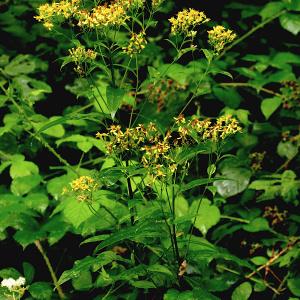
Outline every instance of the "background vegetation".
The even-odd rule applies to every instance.
[[[153,21],[147,22],[150,14],[145,14],[147,44],[141,52],[130,56],[114,49],[128,44],[130,36],[123,29],[114,36],[107,33],[105,42],[75,28],[73,19],[61,22],[50,31],[34,18],[45,1],[8,0],[0,4],[1,43],[0,54],[0,160],[0,245],[1,249],[0,280],[26,278],[18,290],[10,291],[2,280],[0,299],[100,299],[234,299],[300,299],[299,162],[300,120],[299,43],[300,21],[300,2],[296,0],[260,1],[163,1]],[[135,167],[136,156],[107,155],[105,140],[96,139],[97,132],[106,133],[112,124],[119,124],[124,128],[154,122],[163,136],[183,109],[187,121],[193,117],[214,119],[223,115],[230,115],[237,119],[243,130],[222,142],[222,153],[209,142],[186,148],[175,145],[176,161],[182,177],[170,182],[159,178],[153,183],[144,169]],[[194,42],[198,50],[191,47],[189,40],[181,52],[173,46],[176,41],[170,34],[169,19],[183,9],[191,7],[204,12],[212,21],[200,25]],[[207,39],[207,30],[218,24],[233,30],[238,37],[214,56]],[[94,49],[108,49],[102,62],[99,55],[91,64],[85,60],[82,64],[71,59],[69,50],[81,44]],[[87,176],[96,181],[92,202],[82,201],[74,185],[80,176]],[[173,195],[174,207],[163,216],[160,208],[168,205],[169,193]],[[114,85],[123,84],[126,88],[120,92]],[[134,29],[142,27],[138,20],[134,20]],[[178,139],[178,131],[174,131],[173,141]]]

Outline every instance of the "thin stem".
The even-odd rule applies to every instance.
[[[131,180],[129,176],[128,175],[126,179],[127,181],[127,187],[129,199],[132,200],[134,197],[133,191],[131,183]],[[134,216],[134,212],[132,208],[130,210],[131,215],[130,220],[131,218],[131,225],[133,226],[135,221]],[[129,163],[127,159],[126,161],[126,167],[130,166],[129,165]]]
[[[37,248],[41,254],[46,264],[50,274],[55,287],[56,288],[60,299],[66,299],[66,297],[63,292],[62,288],[59,286],[58,281],[58,280],[55,273],[50,261],[41,244],[40,241],[36,240],[34,243]]]
[[[217,59],[219,59],[228,51],[241,42],[253,34],[258,30],[262,28],[266,25],[282,15],[288,11],[285,10],[283,10],[278,13],[260,23],[256,26],[251,29],[246,33],[236,40],[223,50],[221,54],[219,55]]]
[[[272,95],[277,96],[281,98],[284,98],[284,96],[280,94],[275,92],[272,90],[265,88],[261,88],[257,89],[253,84],[249,83],[243,83],[239,82],[237,83],[233,82],[231,83],[220,83],[219,85],[223,86],[236,87],[247,87],[259,90]]]
[[[222,214],[221,219],[228,219],[233,221],[237,221],[243,223],[249,224],[250,222],[250,221],[236,217],[229,216],[223,215]]]
[[[189,237],[186,251],[185,255],[185,259],[186,258],[188,254],[191,241],[192,234],[198,217],[198,213],[203,200],[205,194],[210,183],[211,177],[211,173],[207,174],[209,175],[208,179],[209,179],[202,193],[196,210],[196,214],[194,219],[192,225],[190,232],[190,236]],[[209,160],[208,164],[210,167],[211,163],[211,152],[209,155]]]
[[[207,66],[204,73],[202,75],[198,83],[197,83],[195,91],[191,97],[187,102],[186,104],[180,112],[179,115],[183,114],[183,113],[189,105],[194,99],[197,95],[197,92],[200,85],[207,74],[209,70],[210,64],[211,66],[211,62],[212,61],[208,60]],[[175,121],[174,123],[173,127],[175,125]]]
[[[78,172],[63,158],[57,153],[55,149],[51,147],[49,143],[44,139],[40,133],[36,131],[32,122],[27,115],[22,107],[12,98],[10,98],[10,99],[16,108],[17,108],[21,115],[23,115],[25,119],[31,126],[35,132],[35,133],[30,132],[32,131],[26,130],[32,137],[36,139],[46,147],[52,154],[58,158],[58,160],[71,170],[73,172],[77,175],[78,175]]]

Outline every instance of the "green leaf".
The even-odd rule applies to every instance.
[[[116,113],[122,104],[123,99],[125,94],[125,90],[120,88],[116,88],[109,86],[107,86],[106,93],[107,100],[110,111],[111,117],[114,119]]]
[[[49,203],[49,199],[48,198],[45,194],[41,193],[31,193],[27,195],[25,199],[25,205],[32,209],[37,211],[41,213],[44,213],[47,208]]]
[[[76,261],[75,262],[73,268],[69,270],[64,271],[58,281],[58,285],[61,285],[66,282],[72,279],[78,278],[82,272],[90,271],[91,270],[94,272],[100,269],[104,266],[113,262],[117,260],[126,261],[123,259],[115,253],[111,251],[106,251],[101,253],[96,257],[87,256],[83,259]]]
[[[241,168],[226,166],[221,170],[222,176],[223,177],[227,179],[223,180],[215,181],[214,184],[217,188],[218,193],[223,197],[227,198],[235,195],[240,193],[246,189],[249,183],[251,175],[251,171],[245,168]]]
[[[238,108],[242,100],[242,98],[235,88],[227,87],[226,88],[220,87],[214,87],[213,90],[213,92],[217,98],[221,101],[227,106],[234,109]]]
[[[34,299],[43,300],[51,300],[52,298],[52,292],[53,288],[49,283],[45,282],[36,282],[30,285],[28,290],[31,295]]]
[[[261,104],[261,110],[264,115],[266,119],[270,119],[269,118],[279,107],[282,103],[282,101],[280,97],[274,97],[272,98],[268,98],[263,100]]]
[[[283,0],[284,4],[285,2],[285,7],[290,10],[299,11],[300,11],[300,4],[299,0]]]
[[[156,286],[152,283],[154,282],[143,280],[139,280],[141,281],[137,281],[131,282],[131,285],[137,288],[144,289],[156,288]]]
[[[31,59],[30,55],[17,55],[4,69],[5,73],[9,75],[10,76],[16,76],[22,74],[27,74],[31,73],[35,70],[36,66],[35,62]]]
[[[215,173],[216,169],[216,165],[215,164],[211,164],[207,169],[207,173],[210,177],[211,176]]]
[[[289,158],[287,159],[291,159],[295,157],[298,153],[298,147],[292,143],[288,141],[289,142],[286,142],[280,141],[278,145],[277,146],[277,152],[279,156]]]
[[[56,200],[62,195],[63,189],[64,187],[69,188],[70,186],[70,182],[75,179],[76,179],[76,175],[72,173],[70,173],[68,174],[56,177],[48,181],[47,186],[47,190],[49,194],[53,196]]]
[[[249,282],[245,282],[240,285],[233,291],[231,299],[234,300],[248,300],[252,292],[252,287],[250,283]]]
[[[29,176],[19,177],[16,178],[12,181],[11,188],[12,193],[18,196],[26,194],[30,191],[37,186],[38,186],[42,179],[40,175],[27,175]]]
[[[65,133],[65,129],[64,128],[61,124],[64,119],[55,115],[48,120],[44,122],[38,123],[35,124],[35,128],[39,134],[40,133],[41,133],[58,138],[59,138],[63,137]]]
[[[198,186],[200,186],[207,185],[217,180],[223,180],[223,178],[200,178],[202,179],[197,179],[189,182],[189,183],[182,185],[180,191],[183,192],[194,188]]]
[[[298,276],[299,277],[292,278],[287,280],[287,284],[289,289],[293,294],[293,295],[298,296],[300,297],[300,277]]]
[[[254,264],[259,266],[264,264],[267,263],[268,259],[265,257],[261,256],[258,256],[251,258],[251,260]]]
[[[205,56],[209,63],[210,62],[211,62],[213,58],[214,55],[212,51],[210,51],[207,49],[202,49],[203,52]]]
[[[90,290],[91,289],[93,285],[92,280],[92,276],[90,271],[82,271],[78,277],[72,279],[72,284],[75,290],[80,291]]]
[[[23,270],[24,276],[26,279],[26,283],[29,284],[32,282],[35,274],[35,270],[34,268],[31,264],[27,262],[23,262],[22,267],[23,265]]]
[[[63,213],[67,221],[71,224],[76,228],[78,228],[81,224],[94,215],[97,210],[99,209],[99,204],[95,203],[93,204],[91,209],[87,204],[88,203],[80,202],[74,197],[69,197],[66,199],[64,199],[64,205]]]
[[[141,222],[134,226],[122,229],[113,233],[106,239],[99,244],[94,251],[96,253],[105,248],[113,245],[121,241],[126,240],[131,240],[141,242],[146,238],[149,237],[163,237],[164,233],[163,228],[161,225],[159,226],[152,221],[148,220],[146,221],[148,222]]]
[[[288,13],[286,13],[280,17],[280,22],[282,27],[293,34],[296,35],[299,33],[300,29],[300,19],[298,14]]]
[[[10,169],[10,175],[13,179],[15,178],[27,176],[37,174],[39,173],[39,169],[37,165],[31,162],[27,161],[14,161],[13,159]]]
[[[211,202],[207,199],[202,199],[202,202],[201,200],[194,200],[190,208],[189,213],[196,218],[195,227],[202,232],[203,235],[206,235],[207,231],[212,227],[217,224],[220,220],[220,212],[217,206],[211,205]],[[199,210],[197,215],[197,209],[199,205],[200,204]]]
[[[34,243],[34,241],[39,240],[45,238],[46,235],[45,232],[38,230],[35,228],[30,229],[24,228],[26,229],[18,231],[13,235],[14,239],[22,246],[24,250],[28,245]]]
[[[269,231],[270,228],[269,227],[268,221],[266,219],[259,217],[261,218],[256,218],[249,223],[250,224],[243,225],[243,228],[245,231],[252,232]]]
[[[157,264],[153,264],[155,265],[150,265],[147,269],[149,272],[158,273],[164,274],[169,276],[173,276],[173,273],[165,266]]]
[[[284,8],[284,4],[282,2],[278,1],[274,2],[270,2],[266,4],[259,14],[262,18],[262,20],[265,20],[269,18],[274,16],[274,15],[278,13]]]
[[[22,276],[22,274],[14,268],[10,267],[9,268],[5,268],[0,270],[0,277],[4,279],[6,278],[10,278],[10,277],[14,279],[17,279]]]

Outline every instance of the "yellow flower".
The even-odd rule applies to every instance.
[[[164,0],[152,0],[152,7],[153,9],[157,9],[162,3]]]
[[[94,179],[89,176],[82,176],[72,181],[70,184],[72,192],[74,192],[78,201],[81,202],[87,202],[92,200],[92,192],[96,190],[98,186],[98,184]]]
[[[74,180],[70,183],[72,191],[76,192],[81,191],[90,191],[90,192],[96,189],[98,186],[94,179],[89,176],[82,176],[77,179]]]
[[[73,59],[71,60],[77,64],[79,64],[85,61],[91,61],[96,59],[97,53],[90,49],[88,49],[86,50],[84,46],[81,45],[75,48],[71,48],[69,51],[70,57]]]
[[[171,24],[171,34],[183,34],[191,37],[195,37],[196,33],[193,29],[197,26],[204,23],[208,22],[210,19],[206,17],[205,13],[190,8],[189,10],[185,9],[177,14],[177,16],[175,17],[170,18],[169,20]]]
[[[113,26],[120,26],[124,24],[129,17],[127,16],[125,7],[124,7],[118,3],[113,3],[109,5],[105,4],[94,7],[91,12],[85,10],[81,10],[77,12],[75,17],[79,20],[78,26],[91,28],[95,28]]]
[[[139,53],[144,49],[146,44],[147,44],[147,41],[145,37],[145,32],[141,32],[137,34],[135,33],[133,33],[130,39],[130,41],[127,47],[123,47],[123,52],[127,54],[132,57],[134,54],[138,54]]]
[[[212,30],[208,31],[208,42],[214,49],[214,50],[217,54],[223,50],[226,44],[231,43],[236,37],[237,36],[232,30],[226,29],[222,26],[218,25],[219,26],[214,26]]]
[[[118,5],[122,6],[127,10],[142,8],[144,5],[145,0],[117,0],[116,2]]]
[[[38,7],[38,9],[39,15],[34,17],[37,21],[42,22],[47,29],[50,30],[52,29],[54,25],[55,17],[62,17],[66,19],[70,18],[74,13],[76,13],[79,8],[79,5],[81,0],[66,0],[58,2],[54,2],[51,4],[46,3]]]

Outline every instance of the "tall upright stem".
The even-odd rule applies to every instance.
[[[41,254],[46,264],[50,274],[55,287],[56,288],[60,299],[66,299],[66,297],[58,283],[58,280],[55,273],[50,261],[40,241],[36,240],[34,243],[37,248]]]

